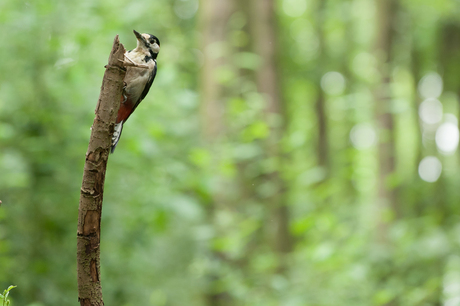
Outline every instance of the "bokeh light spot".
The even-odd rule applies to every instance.
[[[458,126],[450,122],[446,122],[439,126],[436,132],[435,138],[436,144],[440,152],[447,155],[452,154],[456,151],[458,146],[459,140],[459,131]]]
[[[438,158],[434,156],[428,156],[421,160],[418,168],[418,172],[422,180],[426,181],[427,182],[436,182],[439,178],[441,174],[442,170],[442,165]]]
[[[453,114],[449,113],[445,113],[444,116],[444,122],[448,122],[453,124],[457,126],[458,124],[458,118]]]
[[[289,16],[294,17],[298,17],[302,15],[306,10],[307,6],[306,0],[284,0],[282,6],[285,13]]]
[[[378,75],[378,71],[376,67],[377,65],[377,61],[373,55],[369,53],[363,52],[357,54],[353,59],[352,66],[353,72],[358,76],[364,80],[368,82],[373,82],[377,80],[376,76]]]
[[[443,88],[443,81],[440,75],[434,72],[433,72],[426,74],[420,81],[418,87],[419,92],[421,97],[426,98],[424,99],[433,98],[437,98],[441,95]]]
[[[198,0],[177,0],[174,5],[174,11],[177,16],[182,19],[189,19],[193,17],[196,13],[199,5]]]
[[[419,115],[422,121],[427,124],[436,124],[440,122],[442,120],[443,116],[443,108],[442,104],[439,100],[432,98],[428,98],[420,104],[419,109]]]
[[[341,73],[333,71],[334,72],[328,72],[322,77],[321,82],[321,86],[322,88],[327,94],[332,95],[338,95],[342,94],[345,88],[345,79],[343,75]]]
[[[376,143],[377,137],[376,133],[373,127],[370,124],[362,123],[356,125],[351,129],[350,134],[350,139],[354,147],[359,150],[366,149],[370,148]]]

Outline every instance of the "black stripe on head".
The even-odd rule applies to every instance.
[[[149,39],[149,43],[154,44],[152,43],[157,43],[160,47],[160,42],[158,38],[155,36],[151,34],[147,34],[150,35]]]

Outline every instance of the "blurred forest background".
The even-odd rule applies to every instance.
[[[76,254],[77,213],[84,159],[105,65],[116,33],[127,49],[135,48],[133,29],[158,36],[161,42],[157,77],[147,97],[129,121],[115,153],[110,156],[105,188],[101,251],[102,287],[106,305],[218,305],[308,306],[312,305],[460,305],[460,183],[458,141],[460,78],[460,2],[453,0],[202,0],[111,1],[4,0],[0,1],[0,201],[0,289],[18,285],[11,293],[14,305],[77,305]]]

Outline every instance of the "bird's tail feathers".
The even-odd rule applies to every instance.
[[[111,153],[113,153],[116,147],[121,135],[123,127],[123,121],[116,123],[114,128],[114,132],[112,136],[112,140]]]

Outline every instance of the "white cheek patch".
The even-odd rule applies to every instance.
[[[152,49],[155,53],[159,53],[160,49],[159,45],[157,43],[153,43],[151,47]]]

